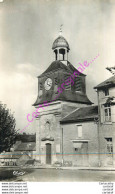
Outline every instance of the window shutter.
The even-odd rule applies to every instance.
[[[58,79],[59,78],[55,77],[54,82],[54,90],[57,94],[58,92],[57,93],[58,86]]]
[[[41,82],[39,85],[39,97],[41,97],[43,93],[43,86]]]
[[[102,105],[100,105],[100,118],[102,124],[104,121],[104,106]]]
[[[76,77],[75,80],[75,91],[80,91],[80,93],[82,89],[81,86],[81,78],[80,77]]]
[[[111,108],[111,121],[114,122],[115,122],[115,105],[112,105]]]
[[[70,77],[69,75],[65,75],[64,77],[65,81],[64,84],[65,82],[64,88],[65,86],[65,90],[71,90],[71,81],[66,80]]]

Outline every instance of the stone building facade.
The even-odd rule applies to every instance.
[[[94,88],[97,90],[98,103],[99,115],[99,124],[98,122],[99,128],[99,145],[100,151],[99,149],[100,162],[100,166],[104,166],[115,167],[115,128],[115,76],[112,76],[112,77],[106,80]]]
[[[76,166],[81,167],[81,166],[90,167],[98,167],[99,165],[99,158],[98,151],[99,153],[98,134],[98,127],[97,123],[98,119],[98,107],[96,106],[90,106],[86,107],[78,108],[68,115],[64,117],[61,121],[61,125],[63,130],[63,163],[68,162],[68,163],[71,161],[72,166]]]

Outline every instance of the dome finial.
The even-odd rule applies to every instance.
[[[62,34],[62,28],[63,24],[61,24],[60,27],[59,36],[63,35]]]

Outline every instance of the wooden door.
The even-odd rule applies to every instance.
[[[48,143],[46,145],[46,164],[51,164],[51,145],[52,144]]]

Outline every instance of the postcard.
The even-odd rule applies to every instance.
[[[3,188],[2,192],[4,193],[4,185],[9,188],[12,187],[12,192],[16,193],[16,187],[21,192],[29,193],[27,183],[34,186],[29,188],[32,190],[38,187],[34,184],[46,185],[55,182],[61,186],[61,183],[68,185],[67,182],[71,184],[74,182],[76,187],[83,187],[88,193],[88,187],[85,189],[85,183],[92,185],[92,189],[98,187],[103,188],[101,193],[106,192],[113,192],[113,186],[115,179],[115,80],[115,66],[114,62],[115,40],[115,13],[115,0],[106,1],[102,0],[22,0],[1,0],[0,3],[0,180]]]

